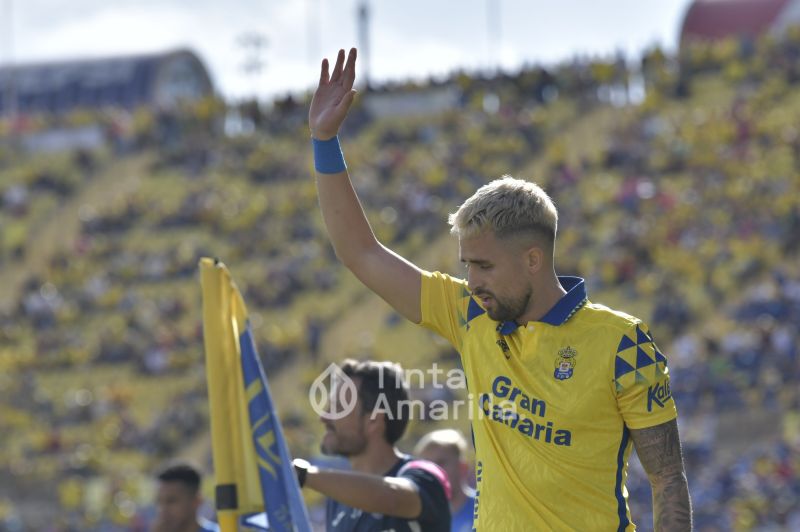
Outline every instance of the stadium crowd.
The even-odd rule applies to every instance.
[[[667,355],[685,442],[686,464],[698,530],[800,529],[800,330],[800,135],[796,69],[786,68],[800,52],[800,35],[790,31],[784,40],[695,46],[676,59],[653,49],[633,68],[617,57],[609,61],[582,59],[558,67],[487,76],[459,73],[444,81],[371,88],[375,94],[424,96],[443,85],[458,90],[456,104],[433,115],[377,118],[361,107],[344,141],[349,166],[379,237],[413,256],[441,237],[442,220],[471,189],[505,172],[538,180],[553,197],[565,222],[557,258],[560,270],[584,276],[595,301],[615,292],[645,311],[657,343]],[[209,106],[189,110],[182,118],[138,115],[127,132],[110,137],[107,149],[42,158],[2,150],[0,261],[14,265],[34,254],[37,232],[62,202],[77,198],[96,181],[111,178],[120,159],[144,156],[137,191],[109,202],[82,205],[78,229],[64,247],[46,255],[39,272],[22,283],[14,304],[0,316],[0,435],[0,530],[33,530],[21,499],[59,500],[61,507],[49,530],[121,530],[141,528],[149,493],[142,483],[161,461],[174,455],[208,431],[196,263],[200,256],[219,256],[232,266],[254,319],[259,350],[272,380],[290,363],[314,370],[320,335],[354,299],[340,290],[344,276],[322,234],[310,172],[304,104],[287,98],[266,112],[250,105],[238,110],[257,126],[250,135],[198,138],[192,126],[209,120]],[[730,443],[717,438],[718,424],[738,415],[745,420],[761,412],[777,412],[783,425],[757,439],[743,427],[740,438],[753,440],[748,451],[731,457],[717,452]],[[642,471],[633,466],[629,483],[634,517],[643,530],[650,529],[649,494]],[[309,408],[299,426],[315,423]]]

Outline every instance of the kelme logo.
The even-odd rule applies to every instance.
[[[665,404],[671,397],[671,392],[668,381],[664,383],[658,383],[654,386],[648,387],[647,400],[647,411],[651,413],[654,403],[660,407],[663,408]]]

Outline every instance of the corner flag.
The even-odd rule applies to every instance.
[[[200,262],[203,303],[203,320],[213,457],[216,485],[216,507],[222,532],[236,532],[240,516],[266,511],[269,527],[275,531],[307,532],[311,530],[290,456],[273,404],[251,332],[243,299],[224,264],[204,257]]]

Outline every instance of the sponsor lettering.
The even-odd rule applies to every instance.
[[[527,437],[540,442],[562,446],[571,446],[571,431],[555,427],[553,422],[542,419],[540,423],[528,417],[527,412],[544,419],[546,412],[546,402],[532,397],[520,388],[515,386],[510,378],[505,376],[498,376],[494,381],[492,387],[492,394],[486,393],[480,395],[478,399],[479,408],[488,419],[495,422],[501,423]]]
[[[655,385],[648,388],[647,397],[647,411],[651,413],[654,403],[660,407],[663,408],[665,404],[671,397],[671,392],[669,384],[669,381],[661,383],[656,383]]]

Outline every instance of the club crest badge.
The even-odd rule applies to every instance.
[[[576,364],[577,351],[573,348],[569,346],[558,351],[558,356],[555,361],[555,368],[554,377],[558,380],[565,380],[571,378]]]

